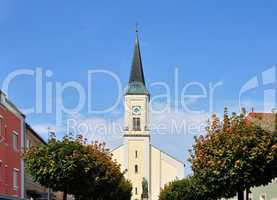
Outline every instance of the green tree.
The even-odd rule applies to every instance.
[[[34,180],[44,186],[50,187],[55,191],[60,191],[64,192],[64,199],[66,199],[67,194],[72,194],[77,197],[81,197],[87,200],[92,199],[107,199],[106,197],[110,195],[120,195],[125,197],[121,200],[130,200],[132,186],[124,178],[123,173],[120,172],[120,166],[112,160],[112,156],[107,148],[105,148],[105,144],[96,142],[91,144],[86,144],[86,141],[79,137],[76,139],[67,136],[61,140],[57,140],[54,136],[49,140],[48,145],[44,146],[33,147],[26,151],[24,157],[27,169]]]
[[[106,200],[104,199],[122,200],[130,200],[132,195],[132,185],[130,181],[128,180],[122,179],[122,180],[116,188],[115,190],[111,190],[108,188],[104,189],[106,190],[99,193],[99,191],[94,191],[94,193],[84,195],[80,194],[79,195],[75,195],[75,199],[78,200],[86,200],[93,199],[91,200],[97,199]],[[105,192],[104,194],[102,193]]]
[[[197,177],[191,176],[193,177],[189,177],[182,180],[178,180],[170,183],[165,186],[162,190],[159,197],[159,200],[212,200],[215,198],[209,198],[209,194],[206,193],[210,191],[205,191],[201,183],[195,178]]]
[[[119,185],[118,189],[117,189],[113,195],[112,193],[108,199],[121,200],[127,200],[131,199],[132,193],[132,185],[130,181],[129,180],[125,180],[123,179]]]
[[[190,180],[188,179],[183,179],[185,180],[180,180],[172,182],[166,185],[162,190],[159,197],[159,200],[178,200],[187,199],[186,196],[186,195],[190,194],[191,190],[190,186]]]
[[[243,199],[243,191],[252,187],[267,184],[274,178],[276,177],[277,162],[277,138],[276,131],[272,132],[266,130],[246,120],[244,115],[242,114],[238,116],[234,113],[230,118],[227,109],[225,109],[223,122],[220,122],[218,118],[214,116],[214,118],[211,124],[207,129],[207,135],[197,138],[190,159],[195,177],[198,179],[205,191],[210,191],[210,195],[215,199],[223,197],[229,198],[238,193],[239,199]]]

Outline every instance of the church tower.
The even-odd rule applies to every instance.
[[[136,34],[133,58],[129,78],[128,86],[124,94],[124,108],[125,106],[124,123],[123,144],[112,151],[114,160],[121,165],[121,172],[126,171],[125,177],[132,182],[133,189],[132,194],[132,200],[139,200],[143,199],[154,200],[158,200],[161,189],[168,183],[177,179],[180,179],[184,177],[184,164],[173,157],[154,146],[150,142],[149,117],[149,106],[150,96],[145,83],[138,36],[138,32],[136,30]]]
[[[132,180],[133,188],[133,195],[132,199],[141,199],[142,189],[142,182],[144,178],[147,182],[149,189],[150,187],[150,145],[149,122],[149,100],[150,96],[145,84],[145,82],[142,64],[141,57],[138,35],[136,30],[136,35],[133,59],[132,64],[129,80],[128,86],[124,96],[125,114],[125,118],[124,122],[125,126],[124,133],[124,145],[125,161],[124,166],[127,171],[127,178]],[[148,189],[148,194],[150,192]]]

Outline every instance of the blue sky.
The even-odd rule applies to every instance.
[[[228,106],[231,111],[239,111],[238,98],[240,90],[249,80],[257,76],[259,85],[243,94],[242,101],[248,110],[252,107],[259,111],[264,111],[264,91],[272,88],[276,90],[276,83],[262,84],[263,78],[260,74],[268,69],[267,77],[274,72],[273,68],[276,63],[277,41],[277,2],[273,0],[264,1],[250,0],[218,1],[214,0],[204,1],[180,0],[126,1],[56,1],[52,0],[44,1],[27,0],[29,1],[0,0],[0,84],[2,84],[9,74],[19,69],[35,70],[40,67],[43,71],[43,109],[41,113],[27,114],[27,121],[45,136],[45,127],[55,124],[56,117],[55,113],[46,114],[45,105],[49,99],[45,101],[45,86],[47,81],[55,84],[59,82],[63,84],[70,81],[75,81],[81,84],[88,95],[87,78],[88,70],[95,70],[99,69],[113,72],[121,81],[123,86],[127,85],[132,57],[134,41],[134,27],[138,21],[140,29],[140,38],[145,78],[152,96],[160,95],[165,91],[159,87],[150,84],[164,81],[169,87],[171,92],[170,97],[171,105],[181,100],[181,91],[188,83],[197,82],[208,88],[210,83],[223,82],[216,90],[213,103],[214,107],[213,112],[222,113],[224,106]],[[187,151],[193,143],[193,135],[187,134],[181,135],[164,134],[153,136],[152,143],[181,160],[186,161]],[[102,74],[94,78],[91,94],[92,98],[92,108],[97,109],[102,109],[112,104],[117,96],[117,88],[112,78]],[[29,76],[18,76],[10,85],[8,94],[10,99],[20,108],[30,107],[35,104],[35,88],[34,79]],[[122,124],[123,112],[122,102],[111,112],[104,114],[92,114],[87,112],[87,100],[86,105],[75,117],[82,120],[93,121],[100,121],[109,124],[114,122]],[[155,115],[154,120],[165,122],[169,119],[189,118],[190,114],[181,108],[176,112],[172,111],[165,116]],[[206,114],[210,114],[208,98],[188,100],[190,109],[202,110]],[[74,107],[79,100],[76,91],[68,89],[63,96],[63,103],[68,107]],[[108,145],[112,148],[120,144],[121,140],[120,136],[94,136],[107,141]],[[178,87],[175,91],[174,80],[174,71],[177,67],[179,74]],[[202,90],[198,87],[190,87],[189,94],[199,94]],[[45,77],[46,70],[51,70],[52,77]],[[193,119],[202,121],[202,117],[195,115]],[[161,99],[154,103],[165,104],[165,100]],[[59,107],[53,98],[54,110]],[[276,100],[273,95],[274,104]]]

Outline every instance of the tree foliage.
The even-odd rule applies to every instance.
[[[91,199],[110,199],[110,197],[122,197],[121,200],[130,200],[132,187],[130,183],[124,179],[124,175],[120,171],[120,165],[112,161],[112,156],[108,149],[105,148],[105,144],[96,142],[90,144],[86,144],[86,141],[79,137],[76,139],[66,136],[62,140],[58,140],[54,137],[50,138],[48,145],[33,147],[26,151],[24,157],[27,169],[34,180],[44,186],[52,188],[55,191],[63,191],[65,195],[68,194],[72,194],[79,198],[88,200]]]
[[[244,113],[237,115],[234,113],[230,116],[225,108],[223,120],[219,120],[214,114],[208,127],[206,134],[195,139],[195,143],[189,159],[192,165],[193,176],[188,178],[170,183],[163,189],[160,195],[160,200],[179,200],[183,199],[190,200],[210,200],[233,197],[238,193],[239,199],[243,199],[243,191],[248,190],[254,186],[267,185],[273,178],[277,177],[277,134],[276,130],[277,126],[276,119],[273,121],[275,128],[272,129],[272,123],[254,123],[254,120],[248,120]]]
[[[211,195],[218,198],[235,196],[237,192],[241,193],[243,191],[252,187],[267,184],[276,176],[277,164],[276,166],[277,156],[277,138],[276,131],[272,132],[266,130],[246,120],[244,115],[242,114],[238,116],[234,114],[230,117],[228,114],[227,109],[225,109],[223,122],[220,122],[218,118],[214,117],[210,127],[208,127],[206,136],[197,138],[194,146],[194,150],[191,155],[191,161],[194,174],[203,184],[206,190],[210,191]]]
[[[170,183],[165,186],[162,190],[159,197],[159,200],[208,200],[213,200],[213,198],[207,198],[205,197],[210,196],[205,193],[204,188],[202,188],[202,186],[196,178],[197,177],[191,176],[193,177],[189,177],[182,180],[178,180]]]

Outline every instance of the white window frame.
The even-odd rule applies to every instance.
[[[4,130],[4,136],[5,144],[8,145],[7,142],[8,142],[7,137],[7,125],[5,123]]]
[[[19,134],[15,131],[12,131],[12,142],[13,150],[15,151],[19,151],[19,136],[18,138]],[[16,145],[14,139],[14,134],[16,136],[17,140],[16,141]]]
[[[18,191],[19,185],[19,170],[17,168],[13,168],[12,177],[13,183],[12,181],[13,189],[14,191]],[[16,178],[15,176],[16,174]]]
[[[26,141],[26,147],[28,150],[31,146],[31,140],[27,138]]]
[[[5,127],[3,122],[4,122],[2,115],[0,115],[0,143],[4,141],[5,137],[5,133],[4,135],[5,131]]]
[[[0,182],[4,182],[4,167],[3,162],[4,161],[0,160]]]

